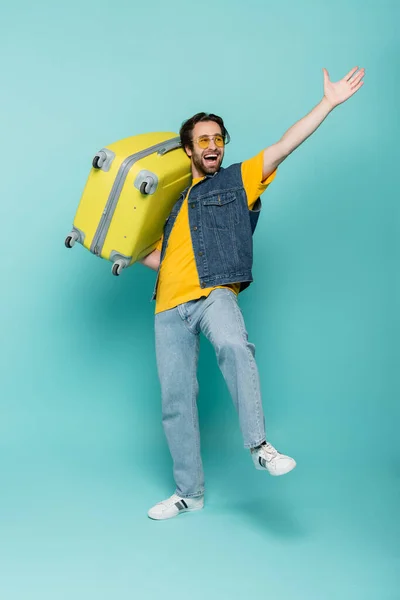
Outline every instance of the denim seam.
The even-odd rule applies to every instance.
[[[242,320],[240,317],[242,316],[240,308],[236,300],[234,309],[236,316],[238,326],[246,346],[246,350],[249,358],[249,364],[251,372],[252,381],[253,385],[253,391],[256,398],[255,407],[256,420],[257,424],[258,432],[263,435],[261,426],[260,415],[261,396],[259,388],[256,381],[254,365],[255,358],[252,353],[248,345],[248,338],[242,324]],[[246,448],[246,441],[245,446]]]
[[[199,442],[200,435],[199,422],[196,427],[196,422],[195,413],[197,409],[197,395],[198,385],[196,373],[197,373],[197,367],[199,348],[199,339],[197,336],[196,343],[197,344],[196,351],[196,361],[193,362],[192,373],[192,422],[194,430],[197,431],[196,439],[197,459],[197,476],[199,480],[202,472],[202,468],[200,452],[200,440]]]
[[[238,267],[240,263],[238,251],[236,240],[236,235],[234,235],[235,227],[236,223],[233,219],[232,215],[230,215],[230,222],[231,228],[230,226],[231,240],[232,244],[235,263]]]
[[[217,227],[213,231],[215,235],[215,238],[219,253],[220,259],[223,264],[224,269],[224,273],[228,271],[228,266],[225,257],[223,245],[221,242],[220,236],[219,236]],[[215,222],[215,218],[214,216],[214,220]]]
[[[187,303],[182,303],[184,304],[181,304],[176,307],[185,327],[190,333],[194,335],[198,335],[199,333],[197,325],[197,323],[194,323],[194,331],[192,326],[190,323],[191,317],[189,316],[189,312],[187,311],[186,306]]]

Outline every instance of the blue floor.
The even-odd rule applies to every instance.
[[[205,465],[209,490],[205,509],[198,513],[182,515],[170,521],[154,522],[145,517],[148,507],[171,492],[167,457],[160,446],[161,465],[153,462],[146,448],[143,455],[121,457],[111,448],[108,453],[95,448],[66,460],[64,450],[51,456],[38,453],[13,456],[14,470],[2,480],[1,507],[1,599],[6,600],[87,600],[140,598],[144,600],[158,598],[224,599],[271,598],[275,600],[396,600],[400,598],[399,575],[399,482],[388,463],[371,462],[371,469],[360,468],[358,459],[338,455],[338,462],[324,467],[310,456],[302,457],[296,471],[285,477],[275,479],[253,469],[247,453],[239,449],[231,454],[219,454],[217,463],[207,454]]]

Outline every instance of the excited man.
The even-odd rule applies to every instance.
[[[176,492],[149,510],[148,516],[153,519],[168,519],[183,512],[199,510],[204,507],[204,478],[201,457],[197,404],[198,384],[196,375],[199,351],[199,333],[203,333],[214,347],[218,363],[236,407],[245,448],[249,449],[256,468],[276,476],[286,474],[296,466],[295,459],[278,452],[266,439],[258,372],[255,360],[255,346],[249,342],[237,295],[252,282],[253,245],[252,239],[261,207],[260,196],[276,176],[277,167],[318,128],[331,111],[361,89],[365,70],[355,67],[339,82],[333,84],[324,68],[324,98],[311,112],[291,127],[278,142],[270,146],[253,158],[225,169],[221,167],[225,145],[230,139],[222,118],[212,114],[200,113],[185,121],[180,132],[182,146],[191,160],[193,178],[191,187],[183,193],[174,206],[164,228],[164,235],[158,247],[141,262],[158,272],[155,291],[156,305],[155,327],[157,364],[162,396],[163,425],[173,461]]]

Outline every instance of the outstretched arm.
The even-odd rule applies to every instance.
[[[342,79],[335,83],[331,82],[327,70],[323,68],[324,76],[324,94],[323,98],[317,106],[308,114],[288,129],[279,141],[265,149],[264,153],[263,172],[263,181],[298,147],[309,137],[311,136],[335,107],[349,99],[353,95],[362,87],[365,68],[359,70],[356,66]]]

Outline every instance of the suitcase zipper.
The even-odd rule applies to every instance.
[[[90,251],[100,257],[108,231],[115,210],[125,181],[130,169],[135,162],[165,148],[165,151],[179,147],[179,138],[173,138],[159,143],[146,149],[136,153],[126,158],[122,163],[119,169],[98,226],[90,247]]]

